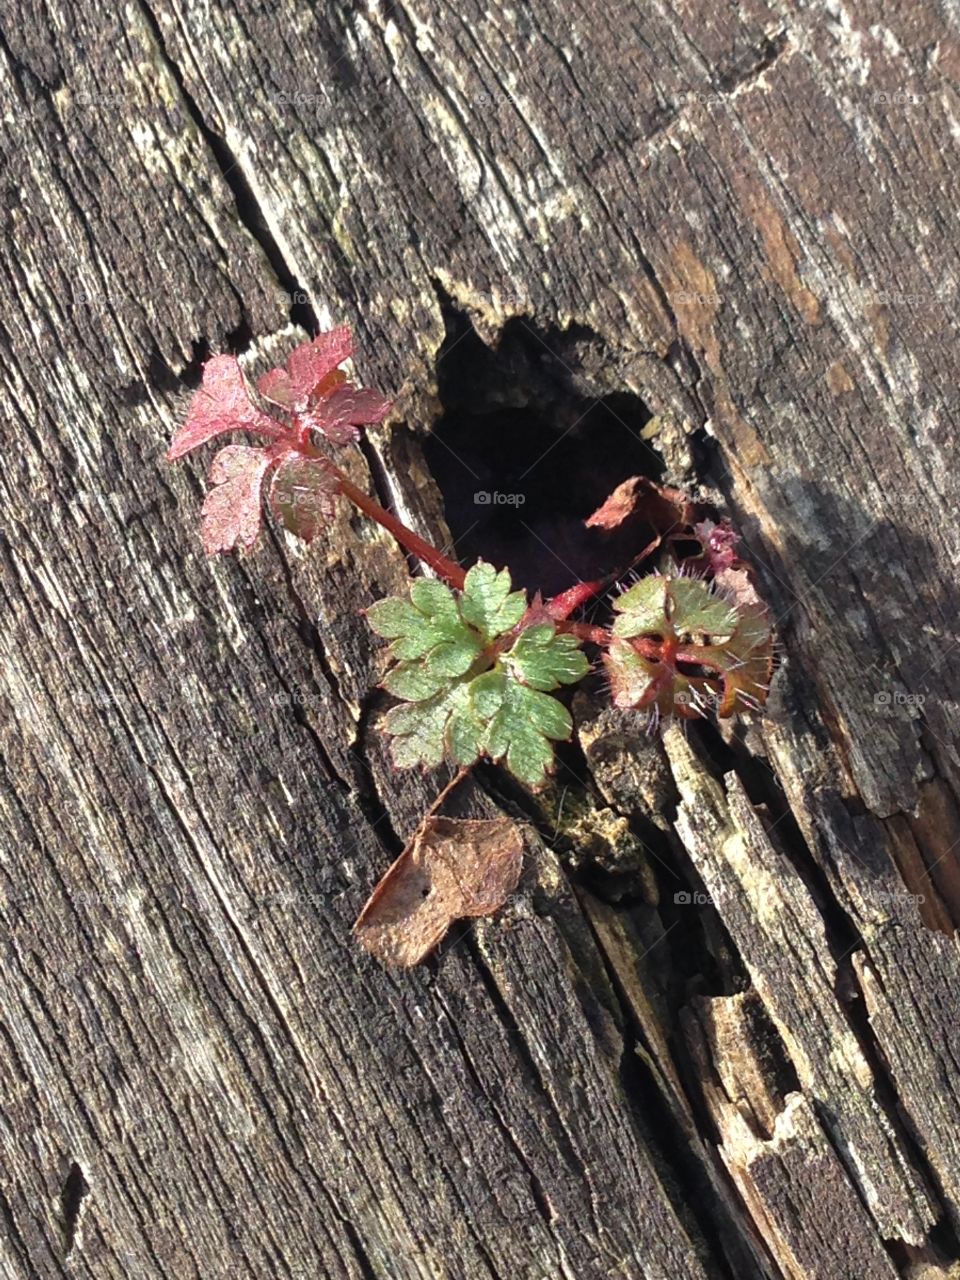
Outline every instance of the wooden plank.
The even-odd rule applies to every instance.
[[[956,595],[955,345],[951,343],[957,181],[942,143],[954,124],[957,37],[933,4],[889,6],[883,20],[783,6],[485,5],[412,0],[302,11],[163,2],[104,15],[65,0],[32,1],[2,24],[0,145],[9,243],[0,284],[5,439],[3,563],[3,1032],[3,1274],[26,1276],[628,1277],[905,1275],[911,1260],[943,1275],[960,1256],[956,958],[958,805]],[[390,540],[340,515],[327,544],[308,551],[275,533],[250,561],[203,562],[196,534],[200,466],[165,467],[160,457],[209,350],[240,349],[253,369],[332,319],[354,323],[365,380],[398,394],[396,410],[351,471],[441,542],[469,525],[472,451],[456,484],[435,460],[453,419],[510,410],[590,452],[598,399],[625,428],[589,459],[597,473],[637,459],[636,422],[658,414],[654,467],[725,502],[746,534],[788,656],[765,724],[660,747],[585,693],[576,702],[584,756],[537,804],[482,781],[458,802],[475,815],[505,804],[526,818],[527,870],[519,894],[499,919],[455,931],[439,963],[407,976],[384,973],[349,940],[362,899],[446,776],[396,775],[377,735],[379,662],[358,610],[404,583],[407,562]],[[518,555],[565,557],[563,512],[534,509],[539,479],[530,479],[526,527],[488,524],[463,539],[512,538]],[[750,1021],[696,1033],[688,1011],[746,990],[776,1054],[751,1058]],[[470,325],[502,358],[475,364]],[[675,900],[708,889],[716,907]]]

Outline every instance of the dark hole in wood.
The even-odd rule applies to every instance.
[[[511,568],[515,584],[552,594],[578,581],[599,577],[616,565],[611,563],[610,534],[584,528],[583,522],[622,481],[638,473],[661,480],[664,460],[639,434],[652,414],[638,397],[624,392],[602,393],[596,388],[611,360],[597,336],[583,327],[545,331],[526,318],[510,319],[493,349],[480,338],[468,317],[443,296],[447,333],[438,358],[438,386],[443,412],[425,446],[426,458],[444,496],[445,512],[462,563],[482,558]]]
[[[82,1200],[89,1192],[89,1187],[77,1162],[72,1162],[61,1195],[61,1200],[64,1222],[65,1250],[68,1255],[73,1247],[79,1220]]]
[[[674,555],[678,560],[701,555],[703,550],[701,544],[693,540],[677,539],[671,543],[671,548]]]

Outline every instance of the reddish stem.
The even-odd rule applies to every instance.
[[[359,509],[390,532],[405,549],[415,555],[453,588],[463,590],[465,581],[465,571],[428,542],[407,527],[403,523],[347,478],[345,474],[329,460],[325,458],[332,473],[337,477],[343,494]]]
[[[604,579],[586,582],[580,582],[553,597],[544,604],[549,616],[558,621],[566,620],[577,608],[604,590],[608,584]]]
[[[556,630],[561,633],[572,634],[582,641],[595,644],[605,648],[609,643],[611,633],[604,628],[585,623],[571,622],[566,620],[562,620],[557,623]]]

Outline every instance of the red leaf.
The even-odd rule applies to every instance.
[[[679,490],[660,485],[644,476],[635,476],[621,483],[606,500],[585,522],[586,526],[612,530],[620,528],[626,521],[641,520],[650,525],[661,536],[673,530],[691,524],[700,507]]]
[[[281,467],[270,493],[274,509],[284,526],[309,543],[331,516],[333,495],[342,487],[323,463],[318,461],[309,433],[314,429],[340,445],[358,438],[357,426],[382,420],[391,403],[374,391],[349,385],[338,366],[352,354],[351,330],[344,325],[294,349],[285,368],[272,368],[258,380],[258,392],[284,412],[275,418],[256,405],[235,356],[215,356],[204,365],[202,385],[192,401],[187,421],[176,433],[167,456],[172,461],[222,433],[245,429],[270,439],[268,447],[230,446],[217,455],[211,473],[212,485],[203,505],[203,541],[208,554],[254,545],[261,522],[260,501],[264,479],[272,466]]]
[[[347,326],[343,326],[329,332],[318,335],[312,342],[303,344],[293,351],[287,361],[287,373],[289,385],[289,405],[296,410],[302,410],[306,408],[311,397],[326,377],[351,356],[353,348],[351,329]]]
[[[286,409],[290,409],[290,379],[286,370],[279,368],[273,368],[260,377],[257,383],[258,389],[263,396],[275,404]]]
[[[228,551],[240,546],[249,549],[256,541],[261,526],[261,491],[264,478],[276,459],[268,450],[251,446],[231,445],[221,450],[214,458],[210,472],[211,488],[206,495],[202,509],[202,540],[207,555]]]
[[[236,430],[246,430],[276,438],[281,432],[280,425],[254,405],[237,359],[229,354],[212,357],[204,366],[202,384],[193,399],[187,420],[177,431],[167,455],[168,460],[175,460],[217,435]]]
[[[321,432],[332,442],[340,445],[356,441],[359,437],[358,426],[381,421],[392,403],[375,391],[350,385],[338,366],[352,354],[352,336],[349,328],[344,326],[324,334],[294,350],[288,358],[286,369],[273,368],[258,381],[258,388],[265,397],[294,415],[297,421],[307,428]]]
[[[322,461],[294,453],[281,462],[273,478],[270,492],[273,509],[278,519],[285,528],[308,543],[312,541],[328,522],[334,510],[334,497],[339,491],[339,482]]]
[[[339,444],[349,443],[359,438],[358,425],[365,425],[381,421],[389,410],[391,402],[374,390],[345,384],[336,387],[328,394],[313,404],[304,417],[304,421],[311,427],[320,431],[333,442]]]
[[[617,528],[635,513],[638,501],[637,492],[640,477],[632,477],[619,485],[604,502],[585,522],[587,527],[597,527],[609,530]]]

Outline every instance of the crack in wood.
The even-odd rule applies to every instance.
[[[75,1160],[70,1166],[61,1194],[61,1202],[63,1218],[64,1246],[64,1256],[69,1257],[75,1246],[79,1229],[84,1199],[90,1194],[90,1187],[79,1164]]]
[[[269,227],[268,221],[247,177],[241,160],[231,149],[225,137],[215,130],[203,114],[196,100],[189,90],[183,70],[169,54],[159,19],[145,0],[140,0],[140,7],[192,120],[207,146],[234,199],[238,219],[260,247],[278,283],[287,293],[289,300],[288,316],[291,323],[314,336],[319,330],[317,318],[302,285],[294,275]],[[242,315],[241,325],[229,335],[230,350],[235,354],[247,349],[254,334],[247,319],[243,298],[238,294]]]

